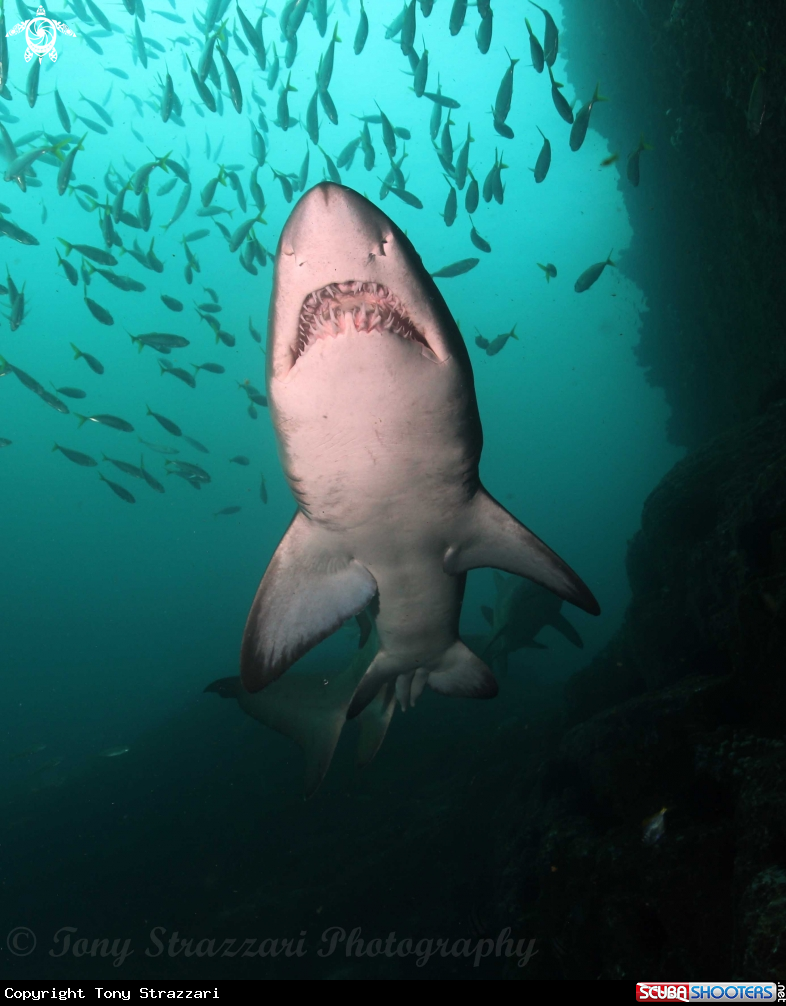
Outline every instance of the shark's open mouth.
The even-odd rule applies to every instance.
[[[357,333],[375,333],[390,332],[404,339],[419,343],[428,350],[428,342],[409,317],[403,304],[389,289],[379,283],[350,281],[331,284],[311,293],[304,301],[299,318],[297,340],[295,346],[295,361],[301,356],[318,340],[336,336],[353,328]]]

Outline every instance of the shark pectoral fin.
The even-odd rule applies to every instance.
[[[489,607],[484,605],[480,609],[485,619],[490,626],[493,626],[494,618],[493,610]]]
[[[449,547],[444,557],[443,568],[448,574],[458,575],[471,569],[488,566],[527,578],[551,591],[558,596],[592,614],[600,614],[600,607],[587,586],[563,560],[481,488],[476,494],[468,508],[466,522],[457,542]]]
[[[448,648],[437,665],[429,668],[428,683],[432,690],[447,696],[475,698],[494,698],[498,692],[498,685],[487,665],[460,641],[456,642]]]
[[[549,623],[554,628],[559,632],[571,643],[578,648],[583,649],[584,644],[581,636],[571,624],[561,613],[557,613]]]
[[[357,763],[360,768],[367,766],[374,758],[384,739],[395,708],[395,687],[393,682],[389,682],[380,689],[376,696],[358,717],[360,732],[357,751]]]
[[[377,585],[372,575],[360,563],[329,551],[329,539],[315,530],[304,515],[298,511],[273,556],[260,584],[247,620],[241,650],[241,677],[244,688],[250,692],[257,692],[282,675],[292,664],[317,643],[332,633],[347,619],[361,612],[376,593]]]

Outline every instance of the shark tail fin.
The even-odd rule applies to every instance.
[[[238,698],[243,690],[239,676],[234,676],[218,679],[205,687],[204,692],[215,692],[222,698]]]
[[[472,569],[488,566],[527,578],[551,591],[558,596],[592,614],[599,614],[601,608],[587,586],[567,564],[487,493],[480,487],[467,511],[466,522],[456,542],[450,546],[444,557],[443,568],[448,574],[458,575]]]
[[[301,674],[288,677],[262,693],[241,697],[241,707],[265,725],[290,738],[303,750],[305,761],[304,796],[307,800],[315,793],[326,775],[346,719],[346,712],[349,696],[341,697],[337,680],[326,685],[321,675]]]
[[[557,613],[549,624],[559,632],[571,643],[579,649],[583,649],[584,644],[581,636],[571,624],[561,613]]]
[[[249,693],[243,686],[240,677],[218,679],[204,690],[216,692],[223,698],[235,697],[244,712],[264,725],[293,740],[303,750],[305,758],[305,798],[312,796],[319,787],[328,770],[346,719],[348,707],[359,679],[365,671],[377,640],[373,637],[363,651],[357,653],[346,669],[329,680],[320,673],[301,673],[290,675],[258,693]],[[369,711],[364,750],[369,752],[366,760],[370,761],[384,738],[392,710],[387,712],[375,702]]]
[[[384,739],[395,708],[395,689],[393,683],[389,681],[379,692],[358,718],[360,733],[357,750],[357,763],[360,768],[366,767],[374,758]]]
[[[257,692],[276,680],[298,659],[320,641],[334,632],[347,619],[360,613],[376,594],[377,584],[367,569],[347,556],[331,554],[327,542],[298,511],[275,552],[262,579],[248,616],[241,649],[241,677],[245,688],[251,692]]]

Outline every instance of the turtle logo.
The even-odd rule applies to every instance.
[[[34,18],[19,23],[6,33],[8,37],[24,31],[28,47],[24,55],[25,61],[30,62],[36,55],[40,64],[44,55],[48,55],[52,62],[56,62],[58,55],[55,47],[57,30],[76,38],[75,34],[65,23],[47,18],[44,6],[39,6]]]

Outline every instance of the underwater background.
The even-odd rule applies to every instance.
[[[1,950],[7,978],[509,978],[776,978],[786,974],[779,942],[786,877],[782,663],[784,635],[784,335],[782,214],[783,16],[756,5],[565,0],[548,6],[560,38],[552,67],[537,73],[525,19],[545,45],[543,12],[518,0],[471,5],[383,0],[268,4],[260,25],[267,53],[263,70],[234,3],[72,3],[49,14],[76,34],[57,33],[57,60],[25,61],[25,32],[4,38],[2,245],[0,432],[2,695],[0,890],[8,939]],[[596,620],[564,604],[582,648],[546,625],[534,646],[511,652],[494,702],[449,701],[428,691],[408,713],[396,712],[374,763],[357,771],[350,723],[320,791],[303,801],[303,756],[294,744],[203,689],[236,672],[244,623],[259,580],[294,511],[264,404],[264,337],[277,238],[300,192],[332,174],[379,205],[408,235],[431,273],[474,257],[470,271],[436,281],[468,344],[484,432],[483,485],[581,575],[604,609]],[[320,957],[333,926],[370,940],[495,940],[504,931],[534,944],[529,958],[437,954],[348,952],[345,939]],[[460,627],[467,639],[489,632],[481,607],[495,604],[494,573],[480,569],[469,574]],[[349,624],[304,657],[301,669],[330,677],[357,652],[357,628]],[[222,956],[198,941],[301,939],[308,953]],[[585,139],[575,151],[555,91],[575,118],[601,82]],[[471,177],[483,182],[498,164],[504,191],[464,208]],[[191,76],[214,33],[219,41],[201,86],[223,105],[212,113]],[[318,82],[335,31],[331,121]],[[163,354],[128,337],[169,333],[189,342]],[[382,113],[393,127],[406,188],[393,175]],[[364,115],[375,158],[369,171],[365,137],[342,168],[340,154],[360,136]],[[460,189],[453,169],[470,130],[469,177]],[[3,34],[36,12],[6,1]],[[503,122],[496,113],[513,58],[512,100]],[[535,180],[544,134],[553,151],[546,178]],[[91,941],[132,941],[122,961]],[[612,262],[579,294],[576,281],[607,258]],[[427,49],[427,95],[412,90]],[[475,338],[491,340],[516,329],[493,356]],[[209,474],[210,482],[183,478],[182,461]],[[253,27],[263,12],[259,2],[239,5]],[[414,59],[402,50],[415,12]],[[98,270],[145,285],[123,290]],[[450,189],[457,189],[456,220],[447,225]],[[78,419],[109,415],[134,428]],[[101,362],[99,374],[71,346]],[[316,96],[318,138],[308,110]]]

